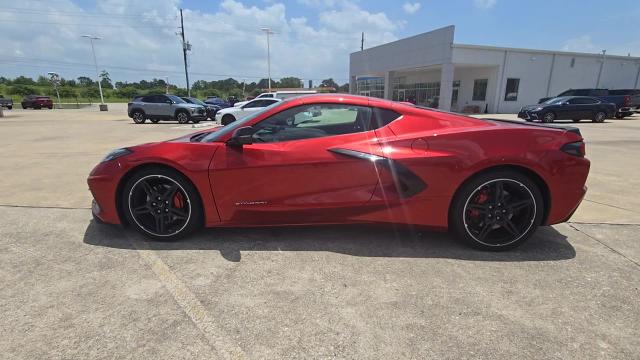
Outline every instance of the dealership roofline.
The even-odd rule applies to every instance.
[[[455,43],[451,45],[454,48],[464,48],[468,49],[489,50],[501,51],[520,52],[532,53],[547,54],[553,54],[573,56],[583,56],[588,57],[601,56],[603,55],[600,53],[573,52],[556,50],[545,50],[535,49],[519,48],[503,47],[482,45],[462,44]],[[606,57],[609,58],[621,59],[636,60],[640,60],[640,57],[629,56],[621,55],[611,55],[607,54]]]
[[[602,56],[602,53],[573,52],[558,50],[546,50],[536,49],[518,48],[482,45],[462,44],[453,42],[451,47],[454,48],[467,49],[486,50],[503,51],[520,52],[544,54],[551,54],[587,57]],[[395,40],[390,42],[378,45],[359,51],[351,53],[350,55],[354,55],[374,49],[388,46],[389,45],[429,34],[450,28],[455,32],[455,25],[450,25],[441,28]],[[606,54],[606,58],[619,59],[626,59],[634,61],[640,61],[640,57],[621,55],[614,55]]]

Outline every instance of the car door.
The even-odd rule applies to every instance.
[[[156,105],[158,109],[158,114],[161,116],[165,117],[169,117],[173,116],[173,102],[171,99],[164,95],[156,95],[155,97],[156,101]]]
[[[373,129],[362,125],[372,116],[369,107],[340,105],[302,105],[286,110],[267,118],[252,127],[254,143],[242,147],[229,145],[220,147],[215,153],[210,170],[211,186],[222,221],[237,224],[259,224],[270,223],[292,224],[333,222],[355,216],[362,212],[362,208],[371,198],[378,182],[378,178],[375,163],[366,157],[345,156],[344,151],[359,149],[371,153],[379,152],[380,148]]]
[[[580,108],[576,101],[577,98],[570,98],[564,102],[559,105],[556,110],[557,119],[579,119],[581,115],[580,114]]]

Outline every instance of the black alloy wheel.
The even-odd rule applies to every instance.
[[[593,118],[593,121],[597,123],[601,123],[604,122],[607,116],[605,112],[599,111],[600,112],[596,112]]]
[[[506,250],[518,246],[529,238],[535,231],[542,221],[543,209],[543,200],[537,185],[527,177],[516,172],[506,171],[479,177],[463,186],[454,200],[452,226],[458,237],[475,247],[485,250],[498,251]]]
[[[201,208],[201,202],[196,190],[190,182],[181,175],[168,169],[160,168],[156,169],[148,169],[137,174],[130,179],[125,187],[122,199],[125,214],[130,225],[134,226],[138,231],[156,240],[171,241],[179,238],[191,232],[200,226],[202,217]]]
[[[184,111],[181,111],[176,114],[176,118],[179,124],[185,124],[189,122],[190,118],[189,114],[188,113]]]
[[[552,112],[547,112],[545,113],[544,113],[541,119],[542,119],[542,122],[547,123],[553,123],[556,117],[554,113]]]

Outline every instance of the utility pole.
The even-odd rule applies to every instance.
[[[246,81],[246,77],[244,80],[243,78],[243,84],[242,95],[244,101],[245,95]]]
[[[96,58],[94,45],[93,40],[100,40],[101,38],[96,36],[90,35],[83,35],[81,36],[87,38],[90,40],[92,51],[93,57],[96,73],[98,84],[101,99],[101,103],[100,110],[102,111],[106,111],[106,106],[104,106],[104,101],[103,94],[101,86],[101,81],[99,73],[98,66]]]
[[[597,80],[596,88],[599,88],[601,79],[601,75],[602,75],[605,62],[606,50],[602,50],[602,57],[601,64],[598,75]]]
[[[272,92],[271,83],[270,60],[270,35],[275,34],[270,28],[261,28],[262,31],[266,33],[267,37],[267,52],[268,82],[268,92]]]
[[[180,34],[182,38],[183,57],[184,61],[185,74],[186,80],[186,84],[189,98],[191,96],[190,92],[190,88],[188,72],[187,57],[187,51],[191,51],[191,44],[185,41],[185,35],[183,17],[183,9],[180,9],[181,30]]]
[[[365,50],[364,49],[364,32],[362,32],[361,41],[361,51]]]
[[[169,94],[169,77],[167,76],[165,76],[166,93],[167,94]]]

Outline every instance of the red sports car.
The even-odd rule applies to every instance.
[[[223,127],[204,131],[170,141],[146,144],[115,150],[93,169],[87,181],[94,198],[93,213],[99,222],[129,225],[152,239],[173,240],[186,235],[201,227],[365,223],[396,223],[450,231],[469,244],[485,250],[505,250],[520,245],[533,234],[538,226],[568,221],[585,194],[590,163],[585,157],[585,145],[578,129],[473,118],[380,99],[338,94],[322,94],[289,99]]]

